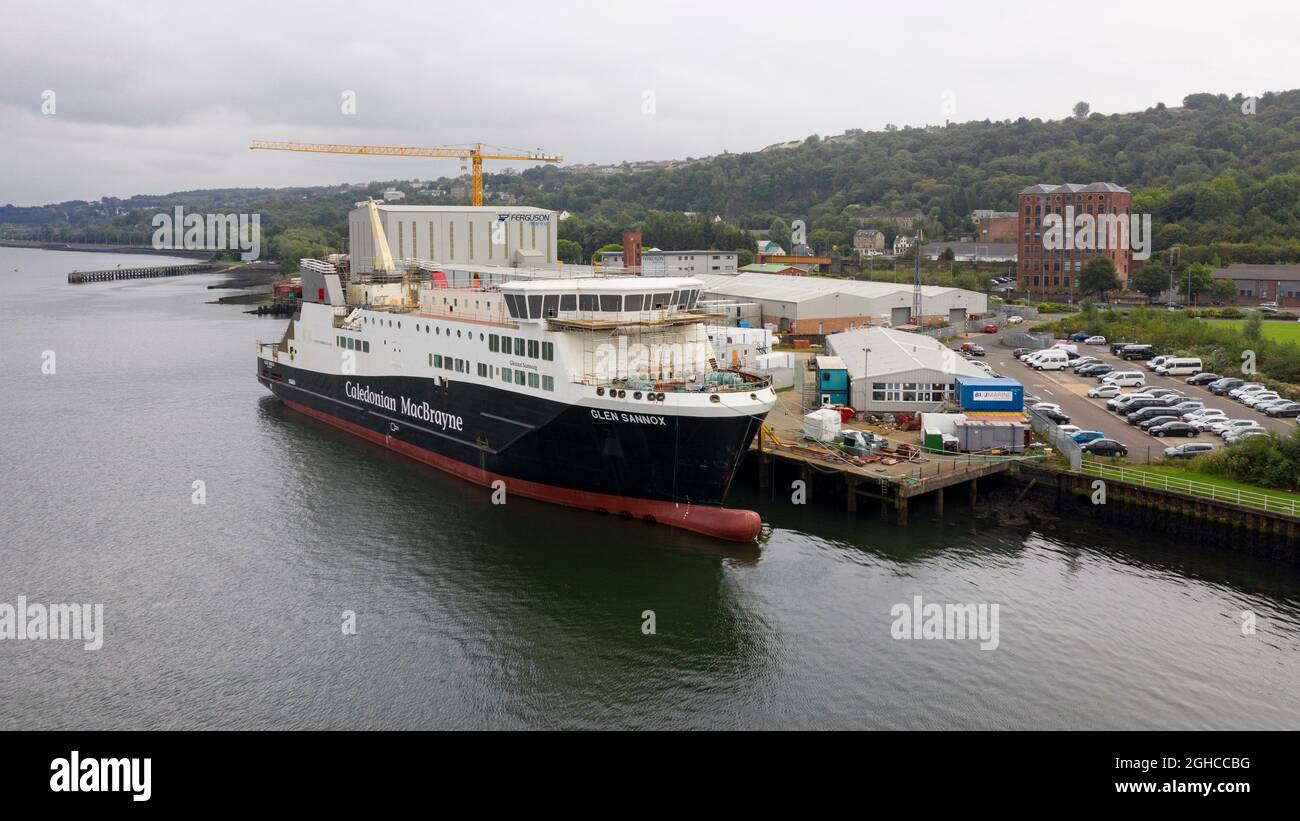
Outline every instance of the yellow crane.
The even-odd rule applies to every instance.
[[[264,140],[254,140],[250,145],[251,150],[273,150],[318,153],[387,156],[452,158],[471,161],[472,168],[472,204],[480,207],[483,203],[483,160],[528,161],[551,163],[563,162],[563,156],[545,154],[539,151],[526,153],[484,153],[485,145],[480,142],[469,148],[449,147],[415,147],[316,143]]]

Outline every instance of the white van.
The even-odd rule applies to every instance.
[[[1145,376],[1141,372],[1135,371],[1123,371],[1121,372],[1113,372],[1105,375],[1102,380],[1103,384],[1114,384],[1121,387],[1133,387],[1140,388],[1145,386]]]
[[[1170,357],[1155,370],[1160,375],[1189,375],[1201,372],[1203,368],[1201,359],[1188,357],[1181,358],[1177,357]]]
[[[1043,351],[1040,356],[1033,360],[1031,364],[1035,369],[1049,371],[1062,370],[1068,367],[1069,359],[1068,354],[1063,350],[1054,348]]]

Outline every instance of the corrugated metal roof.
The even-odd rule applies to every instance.
[[[827,348],[845,361],[852,378],[860,378],[866,375],[874,377],[919,370],[930,370],[947,375],[976,378],[986,377],[985,373],[939,341],[924,335],[875,327],[870,327],[827,336]],[[870,348],[869,356],[864,352],[864,348]]]
[[[849,294],[866,298],[875,298],[895,296],[901,293],[910,296],[913,286],[909,283],[893,283],[811,276],[803,277],[747,272],[734,275],[700,274],[695,276],[705,283],[705,292],[752,299],[765,299],[788,302],[800,302],[836,294]],[[922,298],[942,296],[962,292],[962,289],[937,286],[922,286]],[[965,292],[978,296],[973,292]]]

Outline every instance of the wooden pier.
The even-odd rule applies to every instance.
[[[768,488],[774,486],[778,464],[793,469],[793,474],[803,482],[805,501],[812,501],[814,484],[820,484],[823,494],[833,484],[835,496],[843,495],[847,512],[857,513],[860,496],[879,501],[881,519],[887,519],[891,510],[898,525],[907,526],[911,500],[932,495],[937,515],[943,515],[946,490],[960,485],[971,509],[978,504],[979,479],[1007,472],[1018,459],[1011,457],[1003,459],[922,452],[914,459],[898,456],[888,457],[889,464],[877,462],[858,465],[835,455],[832,448],[826,448],[824,453],[808,447],[764,445],[761,433],[751,453],[751,458],[756,461],[759,488]]]
[[[68,284],[80,284],[135,279],[159,278],[211,272],[218,268],[215,262],[201,262],[154,266],[126,267],[87,271],[75,271],[68,274]]]

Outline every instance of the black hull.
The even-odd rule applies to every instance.
[[[440,383],[427,377],[329,375],[259,359],[259,380],[281,399],[349,430],[403,450],[413,446],[426,461],[448,460],[455,465],[437,464],[476,481],[490,476],[519,481],[521,487],[548,487],[570,492],[689,506],[721,507],[740,460],[755,436],[762,420],[756,416],[712,418],[665,414],[651,402],[627,402],[625,411],[599,411],[463,381]],[[424,410],[412,413],[401,398]],[[545,493],[524,493],[543,499]],[[578,501],[579,507],[599,507]],[[552,499],[564,503],[564,494]]]

